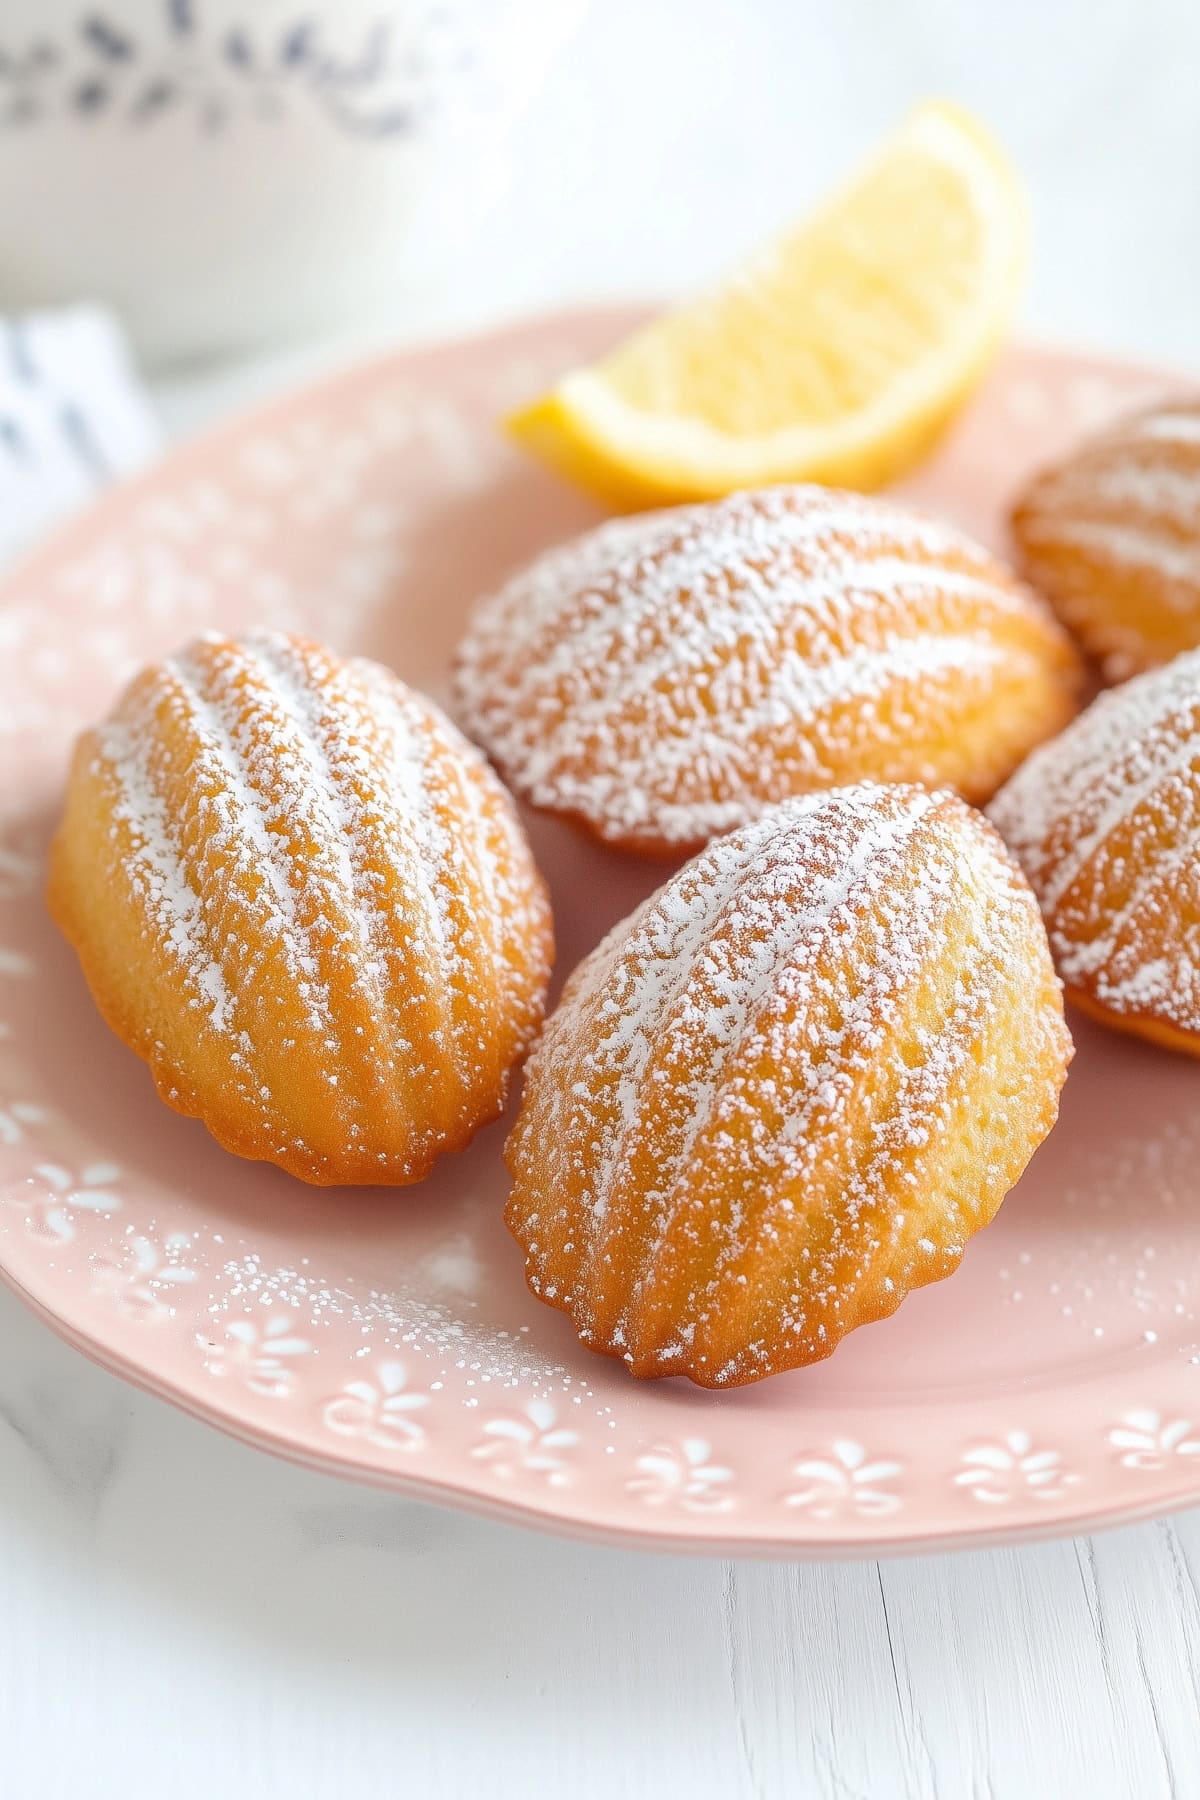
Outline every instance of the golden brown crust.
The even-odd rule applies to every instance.
[[[732,1387],[827,1357],[848,1330],[891,1313],[909,1290],[953,1272],[969,1236],[989,1220],[1053,1121],[1071,1047],[1042,925],[1029,890],[988,824],[953,795],[863,786],[785,803],[706,849],[610,935],[574,972],[529,1064],[521,1112],[505,1150],[513,1182],[505,1218],[525,1253],[527,1282],[539,1298],[569,1314],[588,1347],[622,1358],[635,1376],[684,1374],[702,1387]]]
[[[1193,397],[1144,408],[1082,442],[1070,456],[1035,476],[1014,505],[1011,524],[1023,574],[1047,599],[1112,682],[1156,666],[1200,644],[1200,400]]]
[[[515,789],[533,804],[578,820],[605,842],[653,854],[696,848],[782,798],[865,779],[952,786],[971,800],[984,802],[1033,746],[1059,729],[1076,710],[1083,672],[1074,646],[1040,601],[988,553],[960,533],[885,502],[813,487],[785,487],[609,524],[541,558],[476,611],[459,651],[455,677],[461,714]]]
[[[549,906],[510,799],[485,763],[431,704],[374,663],[342,661],[310,641],[267,632],[236,641],[212,636],[137,676],[108,719],[77,743],[63,821],[53,845],[47,903],[77,952],[99,1009],[114,1031],[149,1064],[159,1095],[176,1111],[201,1118],[222,1146],[316,1183],[411,1183],[502,1111],[509,1069],[537,1032],[552,953]]]
[[[1084,991],[1068,987],[1063,990],[1068,1005],[1098,1023],[1122,1034],[1137,1037],[1158,1047],[1195,1058],[1200,1056],[1200,1031],[1182,1030],[1152,1015],[1119,1012],[1098,1002]]]
[[[1200,1031],[1200,770],[1200,649],[1099,696],[1062,736],[1038,750],[995,798],[990,814],[1025,870],[1043,911],[1053,955],[1067,990],[1077,1003],[1108,1024],[1193,1054]]]

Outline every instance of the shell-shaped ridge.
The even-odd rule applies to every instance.
[[[150,1062],[162,1094],[181,1110],[200,1115],[225,1145],[318,1181],[406,1181],[425,1173],[438,1151],[459,1146],[502,1105],[507,1071],[538,1029],[550,953],[549,905],[510,800],[482,758],[433,705],[376,663],[341,659],[311,640],[262,631],[235,640],[211,634],[135,678],[109,719],[81,738],[53,861],[50,897],[109,1022]]]
[[[1070,1045],[1041,922],[1030,891],[992,830],[956,797],[909,788],[855,787],[785,802],[700,853],[608,938],[574,973],[530,1063],[521,1113],[507,1149],[513,1183],[507,1221],[524,1248],[532,1290],[571,1315],[584,1342],[625,1359],[637,1374],[685,1373],[706,1386],[735,1384],[827,1355],[849,1328],[893,1310],[910,1287],[949,1273],[1053,1121]]]
[[[1021,495],[1013,511],[1013,528],[1024,572],[1081,640],[1111,681],[1123,679],[1200,644],[1200,399],[1192,395],[1140,409],[1086,440],[1062,461],[1036,475]]]
[[[459,651],[455,677],[461,714],[517,790],[537,805],[578,817],[603,839],[649,850],[699,845],[784,797],[863,779],[949,784],[973,799],[986,798],[1030,747],[1061,725],[1074,710],[1079,665],[1069,641],[1040,602],[982,548],[952,528],[876,499],[812,487],[783,487],[610,523],[540,558],[477,609]]]
[[[1043,908],[1052,950],[1070,997],[1108,1021],[1194,1052],[1200,1051],[1200,700],[1199,649],[1100,695],[1061,737],[1039,750],[996,796],[990,812],[1023,866]]]

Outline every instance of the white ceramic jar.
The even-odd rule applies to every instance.
[[[581,0],[98,0],[6,0],[0,11],[0,307],[23,307],[91,297],[116,306],[144,357],[159,363],[228,351],[344,324],[429,274],[470,224],[496,178],[505,130],[539,81]]]

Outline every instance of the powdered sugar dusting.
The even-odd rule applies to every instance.
[[[139,747],[139,735],[127,722],[117,719],[100,731],[99,754],[110,765],[119,797],[113,805],[112,818],[127,827],[130,837],[130,879],[133,890],[147,907],[163,949],[180,966],[193,995],[193,1003],[205,1008],[210,1028],[223,1033],[229,1029],[234,1005],[220,966],[209,953],[201,897],[188,878],[174,840],[168,810],[154,786]]]
[[[90,784],[78,806],[109,809],[114,868],[104,872],[138,918],[148,958],[147,1038],[137,1043],[172,1100],[198,1112],[231,1145],[317,1179],[388,1180],[422,1173],[438,1148],[460,1142],[500,1107],[505,1069],[538,1027],[548,951],[548,905],[511,804],[482,757],[432,706],[375,663],[339,658],[307,640],[261,631],[235,641],[212,634],[136,678],[110,719],[83,740],[74,781]],[[97,871],[75,868],[70,814],[56,850],[56,888],[71,936],[103,965],[112,952],[90,940],[105,925],[86,904]],[[165,1041],[179,991],[196,1021]],[[223,1060],[228,1079],[214,1094],[212,1069]]]
[[[1183,399],[1137,412],[1084,442],[1071,456],[1034,478],[1014,509],[1014,528],[1029,578],[1044,591],[1115,680],[1200,642],[1200,399]]]
[[[574,975],[531,1063],[524,1106],[508,1150],[515,1183],[508,1220],[525,1248],[532,1289],[571,1313],[585,1341],[622,1352],[640,1373],[684,1372],[715,1386],[826,1355],[871,1294],[889,1311],[911,1284],[949,1271],[980,1218],[939,1172],[962,1077],[1005,1003],[1028,1009],[1028,1065],[1013,1082],[999,1075],[984,1104],[1017,1141],[1032,1114],[1050,1119],[1066,1038],[1034,902],[994,837],[952,796],[863,786],[787,802],[710,846],[603,942]],[[749,1313],[744,1345],[725,1353],[728,1320]],[[933,978],[939,999],[921,999]]]
[[[795,486],[614,522],[543,556],[477,610],[459,653],[456,681],[464,718],[520,790],[538,805],[578,814],[612,841],[691,844],[737,825],[768,801],[857,777],[967,782],[974,771],[951,766],[960,741],[995,711],[1003,772],[1048,725],[1032,715],[1064,716],[1074,671],[1072,653],[1038,602],[979,547],[949,527],[869,498]],[[999,697],[1015,684],[1022,704]]]
[[[1200,399],[1176,399],[1167,405],[1153,407],[1136,414],[1125,423],[1108,429],[1106,436],[1115,440],[1127,437],[1133,442],[1150,442],[1200,446]]]
[[[1200,963],[1187,930],[1200,845],[1200,651],[1192,651],[1101,696],[1064,734],[1034,754],[994,800],[992,817],[1026,869],[1046,915],[1052,949],[1066,983],[1118,1013],[1159,1015],[1186,1031],[1200,1030]]]
[[[230,1324],[291,1315],[290,1329],[307,1334],[318,1351],[325,1331],[352,1328],[360,1335],[362,1358],[383,1359],[401,1349],[419,1358],[422,1368],[441,1385],[452,1380],[463,1391],[462,1405],[474,1407],[471,1391],[523,1388],[536,1394],[573,1393],[584,1399],[595,1398],[590,1382],[531,1343],[528,1326],[506,1328],[477,1315],[476,1303],[460,1295],[439,1300],[425,1282],[394,1280],[386,1287],[351,1288],[327,1282],[310,1269],[274,1264],[253,1251],[223,1263],[220,1297],[207,1306],[208,1329],[200,1348],[217,1341]]]

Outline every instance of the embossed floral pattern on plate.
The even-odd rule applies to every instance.
[[[1082,1026],[1061,1125],[954,1279],[911,1297],[894,1319],[852,1335],[829,1363],[742,1392],[707,1396],[676,1382],[646,1385],[578,1347],[565,1320],[531,1298],[501,1219],[506,1183],[495,1129],[413,1192],[315,1191],[221,1153],[199,1126],[159,1105],[143,1068],[107,1033],[41,907],[42,863],[72,737],[138,663],[204,627],[273,621],[388,659],[411,681],[442,693],[451,647],[470,599],[535,550],[593,520],[592,504],[524,463],[495,430],[496,416],[576,360],[599,353],[629,322],[629,314],[576,315],[353,370],[191,447],[79,520],[10,577],[0,600],[0,752],[12,774],[0,793],[0,1159],[0,1274],[58,1329],[101,1361],[246,1439],[325,1469],[566,1529],[694,1548],[807,1555],[986,1541],[1165,1509],[1200,1496],[1200,1125],[1192,1067]],[[997,509],[1024,471],[1087,418],[1157,385],[1143,372],[1029,351],[1011,355],[951,445],[913,484],[915,497],[1003,541]],[[553,891],[564,966],[650,890],[660,872],[628,863],[541,820],[534,841]]]

